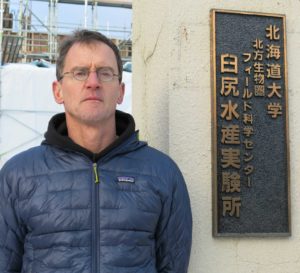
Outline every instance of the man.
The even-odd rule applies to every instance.
[[[57,63],[57,80],[53,84],[53,93],[56,102],[64,105],[65,113],[56,115],[51,119],[42,145],[19,154],[5,164],[0,174],[0,273],[7,273],[140,273],[187,273],[191,243],[191,214],[188,193],[182,176],[174,162],[165,155],[139,141],[132,116],[116,110],[116,105],[122,103],[124,95],[124,85],[122,81],[122,63],[117,47],[106,37],[94,31],[81,30],[76,32],[62,43]]]

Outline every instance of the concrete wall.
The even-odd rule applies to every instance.
[[[300,136],[300,76],[300,0],[254,0],[250,1],[182,0],[133,0],[133,112],[142,138],[146,139],[150,144],[167,153],[178,163],[186,179],[191,198],[194,222],[193,245],[189,273],[300,273]],[[287,53],[289,98],[291,193],[292,237],[283,238],[212,238],[212,195],[211,160],[211,115],[210,50],[210,24],[209,13],[211,8],[286,14],[287,32]]]

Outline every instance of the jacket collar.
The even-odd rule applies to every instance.
[[[101,158],[108,154],[109,152],[117,147],[131,137],[135,132],[135,123],[133,117],[129,114],[116,110],[116,131],[118,138],[111,144],[99,153],[95,154],[81,146],[72,141],[68,136],[65,113],[55,114],[57,115],[53,116],[49,122],[47,131],[45,134],[45,139],[42,144],[47,145],[51,145],[64,150],[82,153],[88,157],[94,162],[98,161]]]

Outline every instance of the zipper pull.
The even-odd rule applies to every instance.
[[[93,167],[95,179],[95,183],[99,183],[100,181],[99,180],[97,168],[97,163],[93,163]]]

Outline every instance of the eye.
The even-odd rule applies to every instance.
[[[77,69],[73,71],[74,77],[82,78],[87,76],[88,74],[88,70],[86,69]]]
[[[105,69],[100,69],[98,70],[98,74],[99,74],[105,77],[110,77],[114,74],[113,73],[110,69],[104,68]]]

